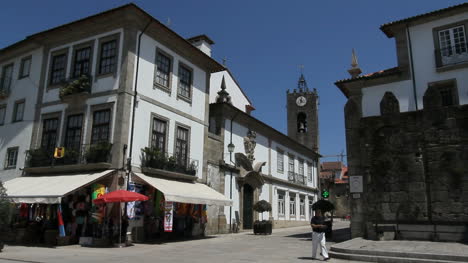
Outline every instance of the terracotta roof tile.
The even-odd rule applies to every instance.
[[[466,8],[468,7],[468,3],[461,3],[463,4],[456,5],[441,9],[418,15],[399,20],[387,23],[380,26],[380,29],[389,37],[393,37],[393,32],[391,32],[390,27],[394,25],[399,24],[411,22],[419,19],[428,17],[432,16],[436,16],[446,12],[461,8]]]

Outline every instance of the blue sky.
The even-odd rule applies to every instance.
[[[286,134],[286,90],[295,88],[300,74],[299,65],[304,65],[304,74],[310,88],[317,88],[320,98],[319,118],[320,128],[320,154],[325,155],[335,155],[346,149],[344,129],[343,106],[347,100],[333,83],[349,76],[346,70],[350,67],[352,47],[356,50],[360,66],[364,73],[372,72],[396,66],[396,60],[394,39],[388,39],[378,28],[382,24],[465,2],[461,0],[412,0],[354,0],[329,0],[325,1],[299,0],[282,1],[264,0],[253,1],[245,0],[230,1],[218,0],[176,0],[168,1],[153,0],[133,2],[164,23],[170,18],[171,28],[183,37],[206,34],[216,42],[213,48],[213,57],[220,62],[226,56],[228,66],[257,109],[252,115]],[[98,1],[94,0],[66,1],[61,0],[25,1],[3,1],[0,13],[0,48],[18,41],[31,34],[69,22],[128,3],[128,1]],[[338,159],[333,157],[321,160],[332,161]]]

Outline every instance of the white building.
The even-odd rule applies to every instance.
[[[249,115],[254,108],[229,71],[211,57],[211,46],[215,43],[204,34],[186,40],[133,4],[129,4],[30,36],[24,40],[0,51],[2,84],[3,90],[11,90],[0,102],[0,116],[6,116],[1,128],[0,156],[6,160],[0,174],[0,180],[7,181],[7,192],[14,201],[28,203],[35,202],[56,203],[71,193],[89,194],[89,190],[80,190],[97,181],[112,190],[125,187],[124,179],[144,184],[163,193],[166,201],[209,205],[207,233],[228,231],[226,224],[239,212],[245,229],[261,216],[252,212],[253,201],[264,199],[273,204],[273,212],[263,217],[274,219],[277,227],[308,224],[310,216],[310,206],[317,198],[318,154],[313,150],[288,137]],[[265,162],[266,166],[245,167],[241,165],[245,137],[250,130],[256,132],[256,146],[250,150],[256,162]],[[232,96],[232,104],[217,103],[218,91],[222,82]],[[65,147],[63,158],[54,158],[55,147]],[[237,145],[231,159],[226,149],[230,143]],[[135,220],[131,226],[141,227],[144,220]],[[58,177],[61,185],[50,186]],[[218,129],[209,133],[209,127]],[[235,205],[230,209],[231,199]],[[254,167],[256,172],[248,174]]]
[[[25,161],[25,152],[29,149],[33,128],[35,115],[39,82],[40,82],[43,49],[34,43],[29,43],[21,42],[0,50],[0,162],[0,180],[5,181],[21,175],[22,173],[21,169]]]
[[[2,90],[10,90],[0,102],[0,112],[5,118],[2,128],[1,157],[6,159],[0,175],[0,180],[5,181],[9,196],[14,200],[25,203],[40,202],[53,203],[60,202],[64,196],[75,192],[90,193],[79,189],[88,187],[92,182],[101,182],[111,190],[124,187],[124,178],[145,184],[164,193],[166,201],[176,201],[181,203],[225,205],[231,202],[222,195],[205,185],[203,148],[208,132],[209,89],[211,73],[224,70],[223,66],[210,57],[211,40],[203,35],[186,40],[132,3],[123,6],[30,36],[23,41],[1,50],[2,80]],[[76,185],[73,189],[48,184],[51,176],[63,179],[62,186]],[[151,149],[152,153],[158,152],[160,167],[149,161],[153,156],[145,148]],[[55,147],[64,147],[64,158],[54,158]],[[158,178],[159,182],[167,182],[171,189],[155,186],[152,178]],[[20,172],[11,173],[16,166],[16,172],[24,168],[24,177],[10,180],[21,175]],[[77,182],[81,177],[94,178]],[[171,196],[176,191],[186,191]],[[29,183],[31,188],[23,192]]]
[[[212,211],[212,214],[219,213],[219,232],[223,231],[225,219],[228,231],[230,225],[236,224],[243,229],[250,229],[255,220],[268,219],[273,220],[275,228],[302,225],[307,225],[312,215],[312,205],[318,198],[318,172],[317,165],[319,156],[317,152],[280,132],[250,115],[254,108],[249,100],[229,71],[224,71],[212,75],[210,97],[210,130],[205,151],[208,167],[208,184],[224,191],[225,195],[233,200],[233,206],[219,211]],[[272,204],[272,211],[261,215],[252,210],[252,205],[259,200],[265,200]],[[288,108],[292,110],[297,106],[295,97],[292,104],[288,103]],[[319,135],[311,128],[307,134],[312,137]],[[309,94],[305,91],[295,92],[290,95]],[[316,106],[312,101],[306,106],[312,108]]]

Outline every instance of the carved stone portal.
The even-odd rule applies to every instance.
[[[255,142],[256,136],[256,132],[254,131],[249,130],[247,133],[247,136],[244,137],[244,142],[245,152],[247,157],[250,161],[250,162],[252,165],[254,160],[255,160],[254,156],[254,152],[256,145],[256,140]]]

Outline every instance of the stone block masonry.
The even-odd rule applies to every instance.
[[[389,112],[380,116],[361,118],[358,126],[351,127],[347,130],[348,138],[353,140],[348,151],[361,153],[355,169],[364,175],[365,187],[362,200],[352,200],[358,206],[362,205],[363,223],[381,224],[385,223],[417,225],[438,225],[455,228],[463,226],[468,222],[468,155],[468,105],[430,108],[418,111],[401,113],[397,112]],[[432,239],[450,239],[455,236],[442,233],[426,235]],[[461,239],[464,235],[459,235],[455,238]],[[364,233],[370,236],[374,233]],[[434,228],[430,227],[432,233]]]

